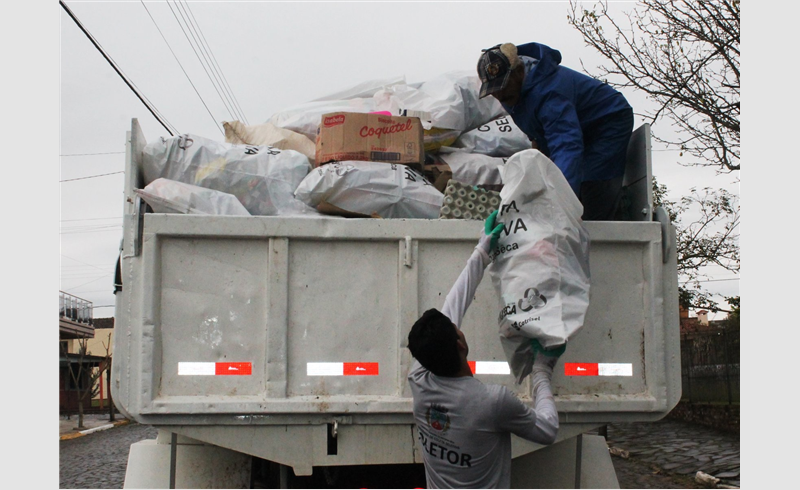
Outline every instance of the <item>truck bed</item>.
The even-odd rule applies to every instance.
[[[412,359],[406,347],[407,334],[415,320],[428,308],[439,308],[476,244],[483,224],[479,221],[459,220],[370,219],[210,216],[147,213],[133,190],[143,186],[138,168],[144,138],[135,119],[129,137],[122,269],[123,289],[117,296],[112,390],[115,403],[124,414],[138,421],[253,454],[263,449],[252,439],[290,428],[299,434],[329,428],[362,431],[361,441],[371,439],[370,431],[401,431],[380,436],[406,440],[413,453],[411,395],[406,378]],[[610,422],[658,420],[667,414],[680,399],[680,364],[674,227],[663,221],[586,222],[590,238],[591,302],[583,329],[569,343],[552,380],[564,438],[576,431]],[[508,370],[498,336],[497,315],[501,301],[488,275],[480,285],[462,324],[478,380],[505,385],[524,401],[531,402],[531,388],[527,380],[517,386]],[[295,446],[260,453],[290,463],[307,451],[301,436]],[[381,451],[371,450],[375,456],[357,456],[373,462]]]

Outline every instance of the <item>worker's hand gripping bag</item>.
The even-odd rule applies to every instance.
[[[296,199],[293,192],[311,169],[308,158],[294,150],[279,150],[270,146],[236,145],[219,142],[198,136],[186,134],[169,138],[162,138],[149,144],[144,148],[142,166],[146,185],[159,178],[163,178],[216,190],[234,195],[251,215],[265,215],[320,216],[317,212]]]
[[[554,163],[537,150],[531,149],[512,155],[501,170],[504,186],[501,192],[501,211],[497,218],[505,227],[491,256],[492,260],[489,270],[494,285],[502,299],[498,318],[501,341],[512,372],[518,383],[531,372],[533,358],[529,339],[537,339],[546,348],[562,346],[582,328],[589,303],[590,282],[589,267],[589,237],[581,219],[583,208],[561,172]]]

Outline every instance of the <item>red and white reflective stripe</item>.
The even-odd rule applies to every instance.
[[[250,362],[178,362],[178,375],[252,375],[252,366]]]
[[[356,363],[352,362],[309,362],[307,365],[307,376],[375,376],[379,375],[379,363],[375,362]]]
[[[628,363],[565,363],[565,375],[570,376],[633,376],[632,364]]]
[[[510,368],[507,362],[487,361],[468,361],[469,366],[473,374],[503,375],[510,374]]]

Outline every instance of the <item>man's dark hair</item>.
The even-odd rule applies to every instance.
[[[459,337],[453,324],[449,318],[436,309],[429,309],[416,321],[408,335],[408,347],[413,357],[419,361],[421,365],[433,373],[440,376],[455,376],[460,368],[460,357],[457,344]]]

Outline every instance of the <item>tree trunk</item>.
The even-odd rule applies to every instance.
[[[85,428],[84,424],[83,401],[83,393],[79,392],[78,407],[78,425],[77,429],[81,430]]]

